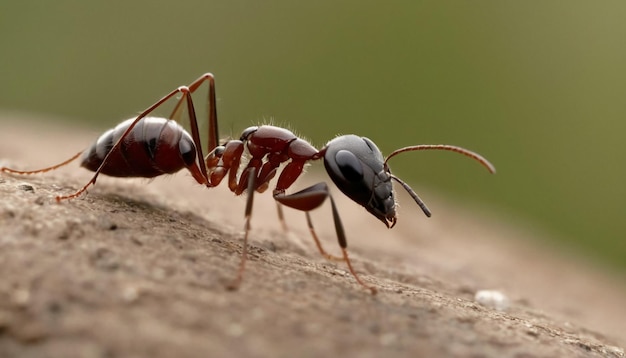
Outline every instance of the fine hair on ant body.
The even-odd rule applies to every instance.
[[[281,165],[285,164],[278,177],[273,193],[281,223],[286,227],[282,211],[282,205],[305,212],[308,226],[319,252],[327,259],[345,261],[350,272],[357,282],[375,294],[376,288],[364,282],[355,271],[348,256],[346,235],[334,200],[326,183],[321,182],[292,194],[285,194],[302,172],[306,162],[323,159],[326,171],[341,192],[360,205],[390,229],[397,223],[396,204],[392,180],[400,184],[420,207],[426,216],[431,217],[430,211],[409,185],[391,173],[388,163],[389,159],[403,152],[423,150],[444,150],[459,153],[476,160],[494,174],[495,166],[478,154],[460,147],[448,145],[416,145],[397,149],[385,158],[371,139],[354,135],[345,135],[334,138],[319,150],[287,129],[269,125],[255,126],[245,129],[239,139],[219,143],[214,75],[206,73],[187,86],[178,87],[136,116],[121,123],[101,135],[90,147],[59,164],[38,170],[25,171],[2,167],[0,171],[19,175],[41,173],[56,169],[80,158],[80,165],[95,173],[89,182],[72,194],[56,196],[57,202],[78,197],[94,184],[99,174],[117,177],[138,177],[151,178],[165,174],[171,174],[186,168],[197,182],[210,188],[218,185],[226,176],[229,189],[236,195],[247,193],[242,255],[236,277],[228,287],[237,290],[242,280],[246,261],[254,192],[265,192]],[[329,255],[323,248],[313,226],[309,212],[319,207],[328,198],[330,202],[335,229],[342,256]],[[204,82],[208,82],[208,155],[204,158],[192,95]],[[149,116],[155,109],[180,94],[169,118]],[[189,119],[191,135],[178,123],[185,106]],[[247,164],[241,162],[244,155],[248,157]]]

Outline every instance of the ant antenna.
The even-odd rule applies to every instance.
[[[496,170],[494,166],[490,162],[480,155],[476,153],[460,147],[449,145],[416,145],[398,149],[392,152],[384,161],[384,165],[387,169],[387,164],[388,160],[396,155],[404,152],[422,150],[445,150],[459,153],[469,157],[477,161],[486,168],[490,173],[494,174]],[[431,212],[411,187],[399,178],[392,174],[391,173],[391,178],[398,182],[410,195],[422,210],[427,217],[431,217]]]
[[[447,145],[439,144],[441,145],[418,145],[401,148],[394,151],[385,159],[384,164],[386,167],[388,160],[400,153],[411,151],[424,150],[444,150],[451,151],[462,154],[471,158],[477,161],[485,167],[490,173],[495,174],[496,170],[494,166],[486,159],[480,155],[476,153],[463,148],[457,146]]]
[[[431,213],[427,206],[425,204],[413,189],[407,184],[399,178],[392,174],[391,173],[391,178],[398,182],[410,195],[422,210],[427,217],[431,217]]]

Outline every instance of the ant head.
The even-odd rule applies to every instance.
[[[384,161],[383,155],[375,144],[367,138],[354,135],[344,135],[331,140],[322,151],[324,152],[324,165],[331,179],[342,192],[351,199],[364,207],[369,212],[384,223],[388,227],[393,227],[396,222],[396,206],[393,188],[391,181],[392,176]]]
[[[343,193],[357,203],[363,206],[373,215],[390,228],[394,226],[397,220],[396,213],[396,204],[391,179],[397,181],[411,196],[420,207],[426,216],[430,217],[431,213],[424,203],[408,184],[392,174],[387,164],[388,160],[398,154],[409,151],[426,150],[444,150],[456,152],[474,159],[488,169],[491,173],[495,173],[495,167],[488,161],[478,154],[463,148],[449,145],[417,145],[397,149],[385,159],[375,144],[367,138],[354,135],[344,135],[330,141],[323,150],[325,167],[332,180]]]

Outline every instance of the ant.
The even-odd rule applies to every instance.
[[[80,157],[81,166],[96,173],[88,183],[72,194],[56,196],[56,202],[76,198],[85,192],[90,185],[94,185],[99,174],[117,177],[138,177],[151,178],[174,173],[186,168],[198,183],[209,188],[217,186],[228,175],[228,187],[236,195],[247,193],[242,254],[237,275],[228,288],[237,289],[241,283],[247,258],[247,245],[255,191],[261,193],[267,190],[270,182],[276,175],[281,164],[285,164],[278,177],[273,196],[277,203],[279,219],[286,229],[281,205],[305,212],[308,226],[319,252],[327,259],[345,261],[350,272],[357,282],[375,294],[376,288],[367,284],[357,275],[348,256],[346,235],[334,200],[326,183],[319,183],[292,194],[285,193],[301,174],[307,162],[323,159],[326,171],[341,192],[360,205],[389,228],[393,228],[397,222],[396,205],[392,180],[400,184],[410,195],[428,218],[432,213],[409,185],[390,172],[388,161],[400,153],[422,150],[444,150],[459,153],[476,160],[494,174],[494,166],[477,153],[453,145],[416,145],[397,149],[385,158],[371,139],[354,135],[345,135],[334,138],[319,150],[287,129],[269,125],[253,126],[244,130],[239,139],[219,143],[214,75],[206,73],[187,86],[178,87],[136,116],[121,123],[101,135],[91,147],[56,165],[38,170],[25,171],[2,167],[0,171],[20,175],[47,172],[66,165]],[[309,212],[319,207],[328,198],[330,202],[335,229],[342,256],[329,255],[323,248],[313,226]],[[192,95],[204,82],[208,82],[208,155],[204,158]],[[166,118],[149,116],[155,109],[180,94],[170,116]],[[191,135],[178,123],[186,105]],[[247,164],[241,164],[244,156],[248,159]]]

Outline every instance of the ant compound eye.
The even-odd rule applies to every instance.
[[[196,153],[195,146],[192,141],[186,138],[182,138],[179,142],[179,149],[181,156],[183,160],[187,166],[191,166],[195,161],[196,157]]]
[[[335,160],[341,172],[346,179],[350,181],[360,181],[363,177],[364,174],[361,162],[353,153],[347,150],[339,150],[335,156]]]

